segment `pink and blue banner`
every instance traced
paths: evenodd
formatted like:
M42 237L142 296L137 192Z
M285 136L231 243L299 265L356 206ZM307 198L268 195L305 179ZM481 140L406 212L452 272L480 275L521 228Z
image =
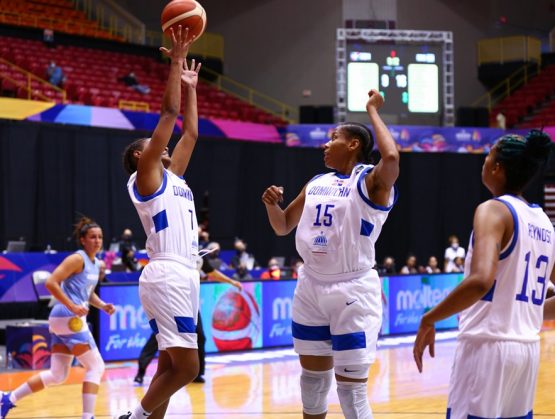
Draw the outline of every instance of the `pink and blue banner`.
M153 113L132 111L101 107L71 104L57 104L50 108L27 118L31 121L68 124L129 130L153 131L159 119L159 114ZM231 120L199 118L199 135L205 137L225 138L252 141L276 143L283 143L283 134L273 125ZM174 129L174 133L178 134L182 127L182 120L180 116Z

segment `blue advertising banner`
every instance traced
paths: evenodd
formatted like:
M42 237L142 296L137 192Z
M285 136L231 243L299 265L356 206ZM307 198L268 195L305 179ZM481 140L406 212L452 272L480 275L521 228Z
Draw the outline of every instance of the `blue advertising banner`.
M447 294L463 280L463 274L456 274L412 275L395 276L383 278L383 282L387 283L388 295L389 334L413 333L417 331L421 317L427 311L445 298ZM457 316L453 316L435 324L437 329L457 328L458 324Z
M406 152L446 152L469 153L488 153L491 147L500 136L504 135L507 131L495 128L451 127L427 126L404 126L390 125L388 127L400 150ZM291 125L287 126L286 141L287 146L321 147L329 140L336 125L324 124L303 124L301 125ZM526 134L529 130L513 130L509 132L520 134Z
M151 334L151 330L146 316L141 305L138 293L138 284L101 286L98 291L101 300L115 304L116 312L111 316L99 313L99 327L98 346L104 360L108 361L138 358L142 348Z
M292 331L291 327L292 315L292 304L296 281L274 281L265 283L262 290L263 294L263 347L279 346L292 344Z

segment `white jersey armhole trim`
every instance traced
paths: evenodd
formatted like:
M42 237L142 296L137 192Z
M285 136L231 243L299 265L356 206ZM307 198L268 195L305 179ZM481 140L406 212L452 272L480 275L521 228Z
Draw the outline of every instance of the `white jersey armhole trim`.
M132 186L135 199L140 202L147 202L155 198L160 195L165 191L167 184L168 178L168 174L166 169L164 169L162 182L158 190L151 195L143 196L139 193L137 186L137 182L136 177L133 182L133 186Z
M498 201L506 205L510 212L513 220L513 225L514 225L512 238L502 251L500 252L499 256L499 260L502 260L508 257L511 253L516 245L517 239L518 241L519 229L518 217L516 211L512 205L512 204L505 200L498 198L494 198L494 200Z
M393 191L393 198L390 194L390 206L382 206L374 203L370 200L368 191L364 180L367 175L373 170L375 166L370 166L363 170L359 176L357 183L357 189L360 196L364 202L374 209L387 212L391 210L395 204L398 198L398 191L396 185L393 185L392 189Z

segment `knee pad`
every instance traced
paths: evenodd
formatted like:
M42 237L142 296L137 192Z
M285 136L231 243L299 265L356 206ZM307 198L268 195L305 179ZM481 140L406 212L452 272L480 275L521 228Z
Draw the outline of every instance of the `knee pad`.
M95 348L88 351L77 357L79 361L86 369L86 373L84 378L84 382L89 382L94 384L99 385L103 374L104 373L105 365L97 348Z
M62 384L67 379L73 358L73 355L61 353L51 353L51 365L49 371L44 371L39 374L41 380L45 387Z
M367 391L367 382L352 382L338 381L337 386L338 397L342 411L346 419L373 419L372 411L368 402Z
M324 371L311 371L303 368L302 371L300 380L301 394L304 412L310 415L318 415L327 412L327 396L331 385L333 374L332 370Z
M370 364L362 364L358 365L335 366L334 369L336 375L353 379L368 379Z

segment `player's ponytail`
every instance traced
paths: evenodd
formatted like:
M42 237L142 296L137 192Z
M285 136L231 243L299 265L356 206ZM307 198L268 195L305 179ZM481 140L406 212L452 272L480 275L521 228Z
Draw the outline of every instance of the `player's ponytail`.
M546 163L549 158L552 148L552 143L551 139L548 134L542 131L538 130L531 130L526 137L527 140L525 152L527 156L531 159L537 161L541 165Z
M83 215L77 222L74 226L74 230L73 234L79 247L81 244L80 238L85 237L89 229L94 228L101 228L98 224L90 218Z
M348 138L356 138L360 141L361 147L359 153L358 160L363 163L367 164L371 162L371 155L373 150L374 144L374 140L372 132L363 124L350 122L340 125L340 127L343 131L347 133Z
M125 148L122 156L122 160L123 166L126 172L130 175L136 171L137 171L137 159L134 155L134 152L138 150L142 150L143 144L147 139L145 138L141 138L134 141Z
M517 193L522 192L537 174L539 174L551 156L552 144L550 137L544 132L537 130L532 130L528 135L524 136L513 134L508 134L501 137L496 144L496 161L500 163L505 169L506 181L505 189L509 192Z

